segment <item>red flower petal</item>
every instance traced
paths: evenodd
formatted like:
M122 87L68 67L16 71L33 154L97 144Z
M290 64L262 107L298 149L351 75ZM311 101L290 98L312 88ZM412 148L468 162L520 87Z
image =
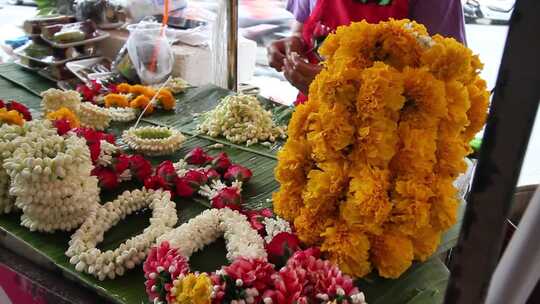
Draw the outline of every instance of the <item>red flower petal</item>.
M114 189L118 187L118 179L117 175L112 169L100 167L97 167L92 170L91 174L97 177L99 181L99 186L105 189L110 190Z
M189 181L184 178L179 178L176 182L176 194L181 197L191 197L196 192L190 184Z
M213 159L212 163L212 167L217 171L221 173L224 174L231 165L231 162L227 154L223 152L222 152L218 154L218 156Z
M252 171L247 168L240 165L234 164L229 167L224 175L225 179L230 181L239 180L237 181L247 182L251 179L252 175Z
M32 116L28 108L24 105L15 101L11 101L11 102L7 104L7 109L10 110L14 110L18 112L22 115L23 115L24 120L29 121L33 120L32 119Z
M195 165L204 165L212 161L212 159L202 148L198 147L196 147L186 155L184 159L188 164Z
M64 119L60 120L55 120L53 123L54 126L57 130L58 135L62 136L69 132L71 129L69 121L68 121Z

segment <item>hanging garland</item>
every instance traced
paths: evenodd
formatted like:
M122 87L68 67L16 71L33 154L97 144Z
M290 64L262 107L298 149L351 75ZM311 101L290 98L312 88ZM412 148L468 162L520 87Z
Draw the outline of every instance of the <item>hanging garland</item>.
M277 214L292 222L300 239L307 244L320 246L324 254L345 272L356 277L366 276L374 267L382 277L396 278L409 268L414 260L424 261L436 251L442 233L456 222L458 203L453 181L465 168L464 159L469 151L468 143L485 122L488 101L484 82L479 78L480 62L469 49L452 39L439 36L430 37L424 27L408 20L392 21L377 24L357 23L339 29L328 37L320 51L326 60L324 69L311 85L309 102L296 108L289 125L289 139L279 154L276 176L281 188L274 196L274 207Z
M102 281L106 278L113 279L117 276L122 276L127 269L132 269L145 259L147 250L154 244L156 238L171 230L177 221L176 204L170 200L170 193L163 191L144 190L126 191L115 200L105 204L90 214L81 227L72 235L66 255L70 258L70 263L74 265L76 270L90 274ZM150 220L150 226L145 229L143 233L129 239L115 249L103 252L95 247L103 239L104 233L130 214L145 207L152 209L152 216Z

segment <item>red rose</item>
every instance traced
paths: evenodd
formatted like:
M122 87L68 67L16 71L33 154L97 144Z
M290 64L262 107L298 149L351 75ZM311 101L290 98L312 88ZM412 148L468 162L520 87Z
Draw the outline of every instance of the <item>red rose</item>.
M76 89L84 98L84 100L88 101L93 102L95 98L95 96L99 94L102 88L102 85L96 81L91 79L91 83L88 85L83 84L77 85Z
M24 105L15 101L11 101L8 105L7 103L7 109L10 110L14 110L20 113L26 121L30 121L32 120L32 116L28 108Z
M294 234L287 232L282 232L278 234L267 244L266 249L268 256L268 260L272 263L279 267L285 265L287 260L296 252L300 250L300 241L298 237Z
M112 169L100 167L97 167L92 170L91 174L97 177L99 181L99 186L105 189L110 190L114 189L119 186L118 185L118 179L117 175Z
M216 180L221 178L220 174L214 169L210 168L204 170L204 174L206 175L207 180Z
M202 172L197 170L190 170L184 175L184 179L185 179L194 187L199 188L203 185L207 183L208 179L206 175Z
M107 91L108 89L109 93L113 93L114 94L118 93L117 85L113 84L110 84L107 88Z
M64 119L60 120L55 120L53 123L54 126L57 130L58 135L62 136L69 132L71 129L69 121L68 121ZM99 153L98 154L99 156Z
M163 162L156 168L156 175L161 177L166 181L168 185L172 186L175 183L178 178L176 171L172 162L172 161L168 160Z
M93 164L97 164L96 163L99 157L101 149L101 143L98 141L92 144L88 144L89 149L90 151L91 159Z
M168 186L166 182L162 177L154 175L155 176L150 176L144 180L144 184L145 188L155 190L161 189L168 190Z
M116 159L115 170L118 174L122 174L126 169L127 171L130 167L130 156L125 154L120 154Z
M243 182L247 182L251 179L252 175L253 175L251 170L247 168L240 165L234 164L229 167L224 175L224 179L231 181L237 180Z
M209 156L202 148L198 147L196 147L186 155L184 159L188 164L195 165L204 165L212 161L212 157Z
M213 159L212 163L212 167L217 171L222 174L226 172L229 167L231 166L231 162L226 153L222 152L218 154L218 156Z
M131 155L129 158L129 165L132 172L140 182L142 182L152 174L152 166L150 162L142 156L140 155Z
M241 208L242 200L241 196L238 192L238 189L235 187L228 187L219 191L217 195L212 199L212 207L214 208L221 209L226 207L235 210L240 210Z
M190 197L194 195L195 191L195 190L187 179L183 178L178 178L176 182L176 194L181 197Z
M250 210L243 212L242 212L248 219L253 229L257 230L260 234L263 234L265 230L264 229L265 227L263 223L264 218L272 217L273 213L270 209L266 208L265 209L257 210Z
M0 108L4 108L5 106L5 105L4 101L0 99Z

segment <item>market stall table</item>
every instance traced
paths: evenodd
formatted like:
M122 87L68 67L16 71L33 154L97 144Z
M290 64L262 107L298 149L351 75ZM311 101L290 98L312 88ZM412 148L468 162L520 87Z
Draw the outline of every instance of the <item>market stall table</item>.
M217 143L225 144L222 150L230 156L232 161L253 169L253 178L244 189L245 206L250 209L258 209L271 206L270 197L278 188L273 171L277 161L276 153L283 141L269 148L259 144L247 147L230 143L223 139L216 139L198 134L196 116L211 109L225 96L232 92L210 85L190 89L177 96L178 101L175 114L157 113L142 120L143 125L168 126L182 131L189 138L178 153L170 158L153 158L152 162L157 163L165 159L178 160L195 147L209 148L211 154L218 154L217 150L212 151L211 147ZM139 303L147 301L144 286L144 276L140 266L113 280L98 281L93 277L76 271L64 253L67 249L70 233L61 233L47 234L30 231L19 224L19 214L0 215L0 245L30 259L39 267L59 271L67 278L88 288L108 300L117 303ZM372 274L359 282L362 290L368 295L369 303L436 303L442 300L449 272L439 257L455 244L460 225L459 223L445 235L437 254L427 261L413 266L397 280L386 280ZM11 64L0 65L0 99L14 99L25 103L36 117L40 116L40 92L55 85L38 76L27 72ZM143 211L127 218L105 234L105 238L99 247L104 250L114 248L126 239L142 231L148 223L149 211ZM219 240L192 256L190 264L195 271L212 271L227 263L225 257L225 246L223 240ZM176 199L180 225L209 207L206 201L198 199ZM272 111L275 120L280 124L286 124L293 110L289 107L274 104L266 100L261 100L266 107ZM122 188L118 191L102 193L102 202L110 201L126 188ZM114 124L109 131L117 135L132 124Z

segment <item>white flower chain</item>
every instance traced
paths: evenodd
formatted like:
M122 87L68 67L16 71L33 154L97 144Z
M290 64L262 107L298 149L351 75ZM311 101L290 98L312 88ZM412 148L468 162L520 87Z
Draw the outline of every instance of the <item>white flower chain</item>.
M113 107L105 109L108 111L112 121L123 122L127 122L135 120L138 116L139 110L131 108L124 108Z
M110 112L105 109L93 104L90 102L83 102L80 106L78 114L82 126L98 130L105 130L109 125L112 119Z
M115 200L107 203L91 213L81 227L72 235L66 255L70 258L70 263L74 265L76 270L90 274L102 281L106 278L113 279L117 276L122 276L127 269L132 269L144 260L149 250L155 243L156 239L172 229L177 221L177 213L175 203L171 200L169 192L160 190L156 191L143 189L130 192L126 191ZM127 216L144 207L152 208L152 216L150 220L150 226L144 229L143 233L129 239L113 250L102 251L96 248L97 244L103 241L104 233Z
M9 176L3 167L2 164L5 159L11 156L13 152L16 148L13 144L14 139L24 135L25 131L23 127L15 125L4 124L0 126L0 214L5 213L10 213L14 208L14 198L9 195L9 190L10 180Z
M11 179L9 193L16 198L15 205L22 210L21 224L31 230L50 232L58 230L70 230L79 226L91 210L96 207L99 200L99 191L97 178L89 175L92 169L89 151L85 141L73 134L63 137L56 134L49 122L36 121L25 135L17 138L12 142L18 147L11 156L4 161L4 167Z
M152 156L167 155L171 154L180 149L181 145L185 141L185 137L178 131L171 128L152 126L147 127L131 128L123 132L122 137L123 141L132 149L140 153ZM140 135L145 133L150 135L155 134L156 138L144 138Z
M265 238L265 243L270 243L274 237L280 233L285 232L293 233L289 222L279 217L275 217L277 218L265 218L263 221L267 235Z
M114 156L117 152L118 154L119 149L116 145L112 144L105 140L100 140L100 153L97 160L97 164L106 167L112 164L113 158L113 154Z
M173 93L174 94L182 93L183 92L190 86L188 82L185 80L179 77L173 77L175 78L171 78L164 84L160 84L152 86L153 89L157 90L161 88L163 85L163 88L167 89Z
M178 248L183 255L189 258L193 254L223 235L226 243L228 260L232 261L239 257L252 258L266 258L266 252L264 248L264 241L260 235L253 229L245 216L235 211L228 208L221 209L212 209L206 210L196 217L191 219L186 223L164 235L158 238L158 243L164 241L168 241L172 247Z
M45 115L55 111L62 107L66 107L74 113L78 113L80 108L81 100L80 94L76 91L71 90L67 91L51 88L41 93L42 100L41 104L44 114Z
M268 141L274 142L279 138L286 138L286 127L282 127L276 126L272 120L272 116L271 112L264 109L256 97L248 95L232 95L224 98L215 109L204 114L203 120L198 129L203 133L213 137L223 136L228 140L234 143L244 143L248 146L259 142Z

